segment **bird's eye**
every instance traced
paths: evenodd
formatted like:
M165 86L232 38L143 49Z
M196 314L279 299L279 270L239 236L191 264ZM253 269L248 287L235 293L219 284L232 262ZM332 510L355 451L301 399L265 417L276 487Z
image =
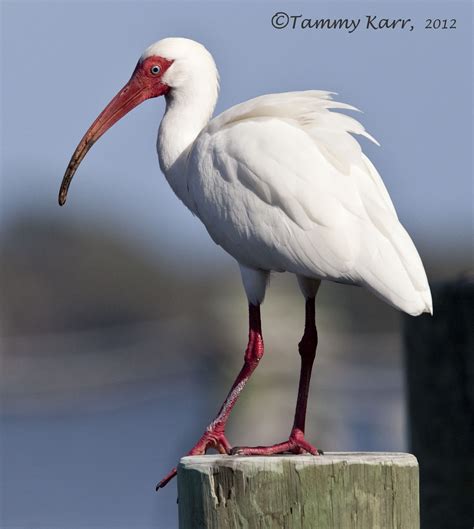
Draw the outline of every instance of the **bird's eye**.
M150 70L151 74L156 75L158 75L159 74L161 70L160 66L156 65L153 65Z

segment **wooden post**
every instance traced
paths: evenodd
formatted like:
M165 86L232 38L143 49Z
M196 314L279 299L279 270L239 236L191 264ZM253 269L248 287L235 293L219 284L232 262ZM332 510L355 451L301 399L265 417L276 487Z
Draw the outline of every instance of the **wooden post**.
M289 455L262 457L229 456L221 455L191 456L182 458L178 471L179 529L419 529L418 463L414 455L399 453L327 453L321 456Z

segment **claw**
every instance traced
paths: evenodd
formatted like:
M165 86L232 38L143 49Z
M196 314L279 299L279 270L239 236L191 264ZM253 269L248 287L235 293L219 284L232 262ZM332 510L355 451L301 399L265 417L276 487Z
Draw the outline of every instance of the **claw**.
M243 447L234 447L230 452L231 455L269 455L286 453L303 454L311 454L316 456L324 454L323 452L307 442L302 431L295 428L291 433L290 437L288 441L269 446Z
M189 451L187 455L204 455L209 448L213 448L222 454L231 454L231 446L224 434L224 431L217 431L210 429L205 431L205 432L196 445ZM177 469L173 468L156 486L156 491L166 486L177 474Z
M157 491L161 488L163 488L175 477L177 473L177 469L173 468L156 486L155 490Z

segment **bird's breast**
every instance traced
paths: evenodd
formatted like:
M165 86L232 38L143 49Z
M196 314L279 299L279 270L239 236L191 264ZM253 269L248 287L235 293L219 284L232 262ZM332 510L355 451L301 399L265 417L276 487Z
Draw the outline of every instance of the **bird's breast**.
M190 161L187 183L190 199L194 213L203 223L214 242L220 246L239 262L249 267L281 271L285 269L279 257L279 242L274 230L280 223L271 210L250 190L241 185L237 178L231 176L234 169L221 172L211 156L205 156L197 160Z

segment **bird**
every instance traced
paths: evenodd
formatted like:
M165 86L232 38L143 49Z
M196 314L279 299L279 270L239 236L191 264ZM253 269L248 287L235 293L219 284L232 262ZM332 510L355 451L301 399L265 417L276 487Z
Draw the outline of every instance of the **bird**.
M377 143L359 122L345 112L358 110L349 104L334 101L334 92L318 90L299 91L262 95L234 106L212 119L219 92L219 74L211 53L201 44L191 39L172 37L160 40L147 48L140 57L130 79L94 121L74 151L63 178L59 194L59 204L64 206L71 181L79 165L93 144L115 123L145 100L165 96L166 108L158 130L157 149L160 168L175 194L204 225L213 240L237 261L248 302L249 330L243 365L218 412L188 455L204 454L210 448L223 454L264 455L287 453L318 455L323 453L305 438L305 421L310 381L318 341L315 301L321 282L325 280L365 287L393 307L414 316L433 312L429 283L417 249L400 221L382 178L355 138L361 136ZM293 425L287 440L270 446L232 447L225 433L226 422L239 396L264 354L261 309L270 275L274 272L287 272L295 275L305 303L304 331L298 349L300 357L300 376ZM156 486L157 490L165 486L177 473L174 467Z

